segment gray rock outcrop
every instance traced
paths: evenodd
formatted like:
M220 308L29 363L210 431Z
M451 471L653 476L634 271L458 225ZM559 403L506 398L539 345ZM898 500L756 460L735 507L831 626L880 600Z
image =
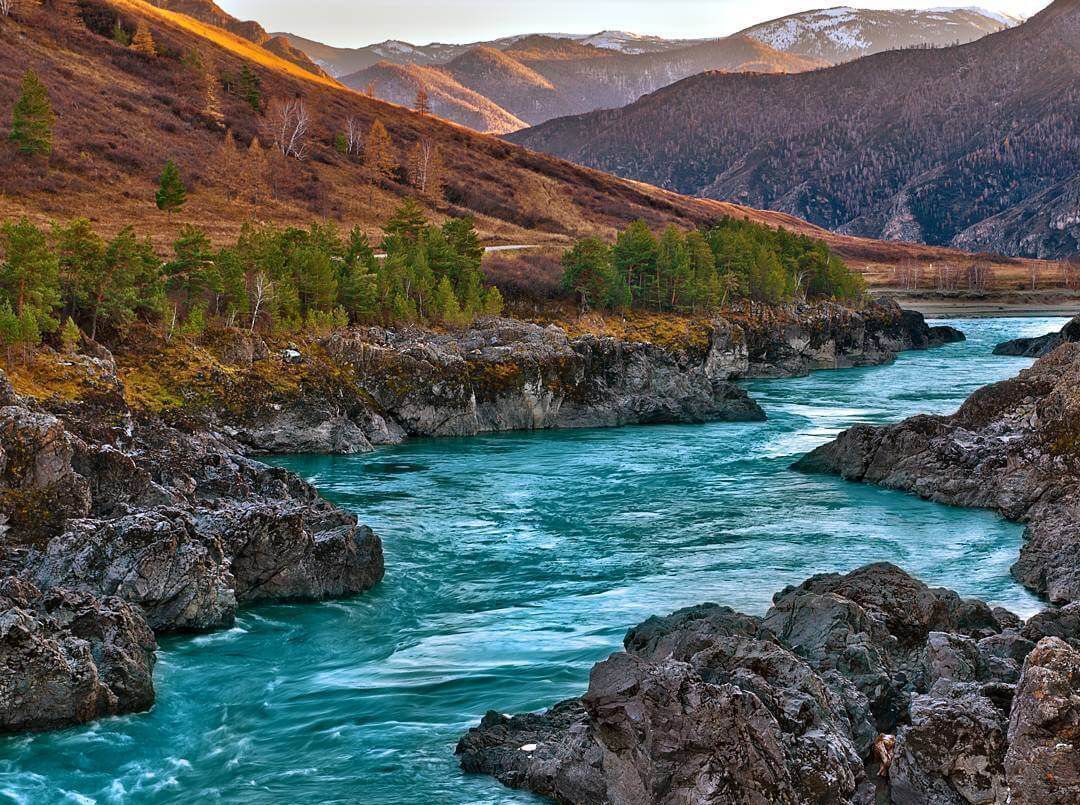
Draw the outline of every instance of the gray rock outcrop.
M1026 524L1024 545L1011 573L1026 586L1058 605L1080 599L1080 344L1065 343L1014 378L976 390L951 416L917 416L892 426L856 426L797 462L795 467L803 471L836 473L849 480L874 483L952 505L990 508Z
M1047 355L1063 343L1074 343L1080 341L1080 315L1068 322L1060 331L1041 336L1015 339L997 345L993 351L995 355L1039 358Z
M1057 637L1043 638L1027 657L1017 690L1008 730L1008 750L1005 763L1013 788L1013 805L1065 805L1080 801L1080 652Z
M920 582L894 566L878 563L844 575L821 575L777 593L772 609L760 620L711 603L650 619L628 632L623 650L594 667L586 694L538 714L507 716L492 711L460 740L457 751L463 768L574 805L808 803L955 805L1018 802L1016 792L1028 782L1007 759L1019 752L1011 743L1021 718L1032 741L1049 752L1043 765L1069 781L1068 754L1060 745L1075 727L1076 679L1067 672L1080 655L1058 638L1047 638L1069 655L1047 660L1023 634L1057 630L1076 635L1073 619L1053 610L1024 624L1016 615ZM1053 705L1034 714L1042 699L1035 682L1037 664L1054 666L1039 684L1056 692Z
M0 733L48 729L84 723L100 717L148 709L154 701L153 672L156 646L154 636L138 608L116 597L101 598L68 590L42 592L25 582L10 577L0 580Z
M0 726L9 730L52 728L149 707L153 703L152 670L155 632L203 630L232 624L238 606L247 602L291 599L312 600L350 595L367 590L383 577L381 541L351 515L321 499L313 488L291 473L262 465L239 454L233 444L204 433L188 433L128 409L109 358L82 358L82 368L94 374L99 394L74 401L56 398L45 404L19 398L0 374L0 565L4 678L0 683Z

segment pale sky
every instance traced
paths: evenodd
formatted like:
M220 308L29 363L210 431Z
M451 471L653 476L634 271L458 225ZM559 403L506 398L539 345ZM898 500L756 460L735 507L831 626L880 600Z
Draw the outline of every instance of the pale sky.
M244 19L255 19L269 31L286 31L338 46L361 46L389 39L400 39L422 45L433 41L465 43L531 32L594 33L608 28L675 38L702 38L723 36L759 22L816 7L811 0L638 0L405 0L216 0L225 10ZM1048 0L988 0L984 7L1016 16L1030 16L1048 4ZM861 0L856 5L861 8L931 8L950 4L941 0Z

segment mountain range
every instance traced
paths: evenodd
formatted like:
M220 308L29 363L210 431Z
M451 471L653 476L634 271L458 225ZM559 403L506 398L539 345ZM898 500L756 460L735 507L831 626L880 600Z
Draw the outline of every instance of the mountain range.
M165 250L188 223L200 227L216 240L235 237L243 225L256 221L303 225L322 219L376 233L402 199L417 195L402 164L418 143L437 148L444 166L445 195L420 201L434 218L471 215L486 242L559 246L588 235L610 236L637 218L656 229L668 224L695 229L731 215L820 237L853 265L890 265L909 258L965 265L974 258L954 251L838 235L786 214L688 196L598 172L352 91L222 27L139 0L80 0L73 14L49 5L23 5L0 26L0 107L12 108L24 73L32 68L47 88L56 117L53 151L47 161L25 159L5 140L0 141L0 173L4 178L0 219L27 217L41 225L86 216L101 233L112 234L130 224ZM340 152L337 141L350 120L365 135L378 120L387 130L396 167L385 179L373 185L359 156ZM285 156L274 148L274 111L286 101L303 101L308 149L303 160ZM167 159L176 163L189 196L181 214L168 215L155 208L155 193ZM148 56L115 40L117 25L130 32L144 27L152 36L157 54ZM255 78L256 98L235 82L245 69Z
M624 108L560 119L508 136L512 141L586 165L681 192L787 212L838 232L1039 257L1062 257L1080 250L1080 0L1058 0L1025 23L961 46L884 52L824 70L785 76L703 73L657 91Z
M1017 22L1008 17L974 9L944 9L936 11L867 11L847 7L808 12L757 25L729 37L694 40L674 40L610 30L590 35L534 34L463 45L433 44L421 46L394 40L362 48L336 48L290 34L278 34L348 86L398 104L411 104L421 87L428 93L435 114L475 129L502 134L558 117L623 106L674 82L705 71L787 73L812 70L871 53L903 47L935 47L970 41Z

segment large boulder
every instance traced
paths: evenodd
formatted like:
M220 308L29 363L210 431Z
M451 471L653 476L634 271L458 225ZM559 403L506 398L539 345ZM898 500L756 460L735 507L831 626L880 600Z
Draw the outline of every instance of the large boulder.
M28 583L9 578L0 580L0 732L52 729L85 723L96 718L148 709L154 702L153 671L156 646L154 636L138 608L116 597L100 598L80 592L55 588L43 594Z
M1008 731L1008 750L1005 761L1012 790L1012 805L1074 805L1080 801L1080 653L1058 638L1050 637L1042 639L1026 659L1011 714Z

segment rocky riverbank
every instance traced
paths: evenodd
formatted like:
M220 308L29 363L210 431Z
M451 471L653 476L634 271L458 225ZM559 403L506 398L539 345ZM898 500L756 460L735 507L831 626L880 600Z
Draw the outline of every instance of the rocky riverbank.
M325 598L356 594L373 586L384 575L380 539L347 513L322 500L314 489L289 472L270 468L241 456L236 445L204 432L187 432L133 412L125 402L123 386L107 354L94 346L97 356L67 356L65 367L82 384L78 398L40 402L18 395L0 374L0 577L0 731L53 728L82 723L100 716L146 709L153 703L154 633L202 630L231 625L238 606L254 601Z
M887 363L905 349L921 349L964 338L954 328L928 328L922 316L887 304L871 304L859 312L829 304L738 321L722 319L666 319L650 331L619 321L620 328L544 325L500 318L483 319L464 331L442 332L419 328L363 328L338 333L314 343L276 351L256 337L238 333L205 353L213 358L197 372L140 355L129 368L134 386L154 388L151 398L168 412L199 420L204 428L225 434L254 452L357 453L416 436L461 436L494 431L765 419L763 410L733 381L743 378L795 376L815 370ZM183 393L168 386L179 376L187 377Z
M1080 605L1040 613L1025 623L1011 613L925 585L892 565L878 564L844 575L821 575L779 592L762 619L711 603L650 619L627 633L623 650L593 668L587 694L539 713L509 717L493 711L457 745L462 767L571 805L624 805L694 803L897 803L926 805L1072 803L1080 796L1080 754L1076 747L1080 710Z
M44 350L0 379L0 596L4 610L0 633L0 730L47 729L146 708L153 702L154 633L214 629L231 624L239 606L257 601L338 597L362 592L381 580L383 568L380 539L295 476L245 458L248 452L356 452L418 436L457 436L499 430L612 426L641 423L764 419L762 409L733 381L741 377L801 374L814 369L887 362L901 349L922 348L963 336L927 327L921 316L875 304L860 313L825 305L739 326L723 319L683 321L665 339L580 332L504 319L487 319L464 331L361 329L341 332L304 345L271 348L262 338L238 331L209 334L196 342L152 341L114 355L86 340L75 355Z
M1076 316L1058 332L1036 337L1014 339L998 345L994 350L995 355L1037 358L1047 355L1063 343L1074 343L1080 341L1080 316Z
M880 427L857 425L796 463L797 470L837 473L849 480L879 484L952 505L991 508L1012 519L1026 523L1025 541L1012 573L1021 583L1057 604L1080 600L1080 343L1063 343L1016 377L978 390L951 416L917 416L895 425Z

